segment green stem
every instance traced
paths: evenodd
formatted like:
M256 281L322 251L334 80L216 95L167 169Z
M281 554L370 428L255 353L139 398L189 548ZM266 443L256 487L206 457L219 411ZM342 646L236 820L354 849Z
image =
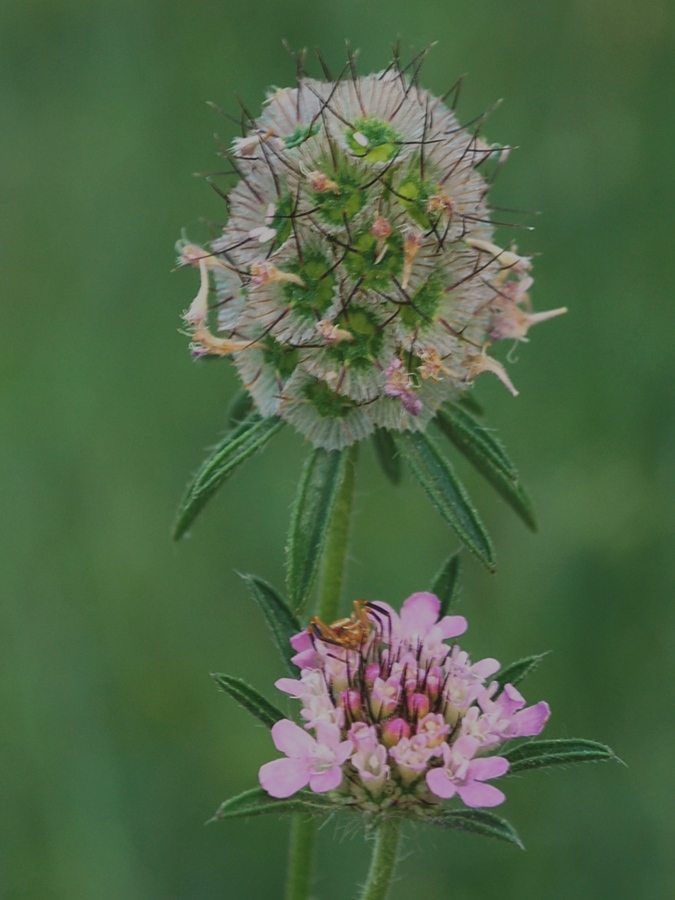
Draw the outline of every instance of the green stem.
M313 853L315 841L316 829L314 821L309 817L299 814L295 814L292 819L291 833L289 853L289 869L286 889L285 900L305 900L309 899L313 870Z
M323 563L317 611L317 615L326 623L330 623L339 617L348 546L349 534L353 505L355 474L358 449L358 443L349 448L344 480L334 510L329 534L327 540Z
M330 529L325 548L317 608L317 615L327 623L334 621L339 615L346 562L353 502L357 448L356 444L349 449L344 480L333 513ZM289 867L285 900L309 900L311 887L316 826L315 821L300 814L294 814L292 821L289 855Z
M398 851L402 820L395 818L389 818L382 821L376 833L374 849L367 881L360 900L386 900L398 858Z

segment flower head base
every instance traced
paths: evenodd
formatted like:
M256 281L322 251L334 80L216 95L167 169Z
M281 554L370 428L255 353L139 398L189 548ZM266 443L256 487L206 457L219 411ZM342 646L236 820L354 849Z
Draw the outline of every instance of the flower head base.
M544 701L525 709L525 698L510 684L500 691L498 682L488 680L499 668L498 661L488 658L475 663L457 646L446 643L466 631L467 622L462 616L440 616L440 602L434 595L422 592L405 600L400 615L386 603L357 601L353 618L328 627L318 620L291 640L301 672L299 679L281 678L275 686L301 701L304 729L285 719L272 728L274 743L288 757L265 764L260 771L260 783L274 797L288 797L308 785L313 792L339 791L343 802L370 812L403 811L424 817L438 810L441 801L457 796L468 807L488 807L502 803L505 794L486 782L505 774L510 764L503 756L487 755L506 740L540 734L548 718L550 709Z
M397 63L382 73L330 83L301 76L296 87L272 91L247 134L235 140L229 154L241 179L228 195L231 219L206 251L181 241L178 262L200 267L201 289L185 317L195 355L231 355L261 415L285 418L317 446L339 450L381 427L394 430L423 430L445 399L455 399L484 371L493 371L513 394L517 393L500 364L486 353L491 342L525 339L529 327L563 311L532 313L529 308L530 260L494 244L484 169L505 160L508 148L492 146L460 127L453 111L403 73Z

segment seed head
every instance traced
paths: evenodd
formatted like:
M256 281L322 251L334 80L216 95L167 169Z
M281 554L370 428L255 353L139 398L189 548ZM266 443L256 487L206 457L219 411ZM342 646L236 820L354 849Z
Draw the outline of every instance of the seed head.
M240 180L227 196L231 216L221 235L205 250L183 240L179 245L179 264L199 267L202 287L185 317L195 355L231 355L261 415L285 418L317 446L338 450L381 427L393 430L423 430L444 400L458 398L483 371L494 372L513 394L517 393L502 365L487 352L495 341L525 340L529 327L565 310L533 314L529 302L531 260L495 243L484 170L505 161L509 148L492 146L460 126L453 111L407 76L396 63L383 73L332 82L301 76L295 88L274 89L248 133L234 141L229 154Z

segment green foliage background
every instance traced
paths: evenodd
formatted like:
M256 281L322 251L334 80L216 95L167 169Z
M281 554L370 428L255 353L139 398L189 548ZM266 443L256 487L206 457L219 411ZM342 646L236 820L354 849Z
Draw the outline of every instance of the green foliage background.
M221 799L255 784L258 766L273 754L269 735L209 682L209 670L241 675L275 699L272 683L282 670L236 570L255 572L280 585L289 506L306 447L289 429L225 488L182 545L172 546L168 532L185 480L221 429L235 381L229 365L193 365L177 318L198 288L196 271L173 273L173 244L184 225L193 239L207 236L199 217L222 220L223 202L190 172L218 168L211 132L231 140L235 128L203 104L209 99L235 110L234 91L256 110L268 85L291 83L294 68L280 42L321 47L334 69L341 66L345 36L362 49L363 72L385 66L395 35L418 47L437 40L422 79L437 94L468 71L460 113L465 122L503 95L485 131L492 140L520 145L497 182L494 203L543 211L534 234L518 236L522 252L537 252L535 303L540 309L569 305L570 315L537 328L510 371L522 394L516 401L486 375L476 390L532 489L541 533L530 535L496 496L460 465L495 539L500 564L493 578L469 561L462 610L471 620L466 649L508 661L531 652L555 651L524 687L530 700L549 699L554 711L546 736L584 736L609 743L628 764L539 773L510 782L504 814L519 828L528 852L454 833L410 832L394 897L663 899L674 895L673 659L674 605L673 243L675 7L664 0L519 0L446 3L441 0L301 0L215 3L138 0L23 0L0 8L0 69L3 308L0 366L0 471L2 503L0 649L2 812L0 819L0 898L80 900L281 896L287 824L270 820L202 827ZM369 450L362 455L348 595L399 601L425 585L456 541L410 478L396 491L379 475ZM367 865L362 835L340 821L321 831L317 895L326 900L350 898Z

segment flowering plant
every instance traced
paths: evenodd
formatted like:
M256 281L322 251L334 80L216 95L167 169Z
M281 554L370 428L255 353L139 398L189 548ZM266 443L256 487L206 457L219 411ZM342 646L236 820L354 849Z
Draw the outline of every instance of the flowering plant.
M473 663L467 653L448 641L466 632L466 618L446 613L457 592L457 579L446 580L443 601L431 592L414 593L403 603L400 615L387 603L356 601L353 616L328 626L315 617L308 628L292 634L285 651L280 634L294 630L293 616L282 598L267 584L249 576L249 586L267 618L287 666L300 670L300 678L283 677L276 682L277 689L301 701L300 725L291 720L248 685L227 675L213 675L219 686L270 727L273 743L286 756L263 764L259 773L260 787L225 802L214 816L217 820L265 813L304 812L315 817L343 810L360 813L369 827L399 827L404 819L496 837L522 846L514 826L486 809L502 804L506 795L488 781L534 768L615 758L606 746L584 739L533 740L543 729L551 712L545 700L528 707L516 685L536 668L543 656L531 656L502 669L498 661L490 657ZM462 806L449 809L444 802L457 797Z
M231 406L227 431L190 482L173 533L180 538L225 479L288 422L312 444L293 504L287 550L287 600L260 578L245 576L253 598L261 609L289 675L276 681L277 688L301 702L300 724L288 718L254 688L232 675L214 675L219 686L270 728L275 747L285 755L260 767L260 786L222 803L215 819L274 813L293 814L287 900L307 900L310 894L314 819L342 810L358 813L377 838L363 900L385 900L395 865L401 824L406 818L499 838L522 846L513 826L489 810L506 799L493 780L524 770L577 761L614 758L608 747L584 739L536 740L550 715L544 700L528 707L516 685L538 665L541 656L526 657L503 670L494 658L474 662L452 640L466 631L466 619L451 612L459 581L459 553L451 555L428 592L413 593L398 612L384 602L355 601L351 617L339 619L359 441L371 435L379 461L393 483L400 481L402 459L464 545L491 571L496 567L492 543L453 467L431 434L434 428L455 445L532 529L535 525L530 501L503 446L475 415L482 412L468 391L479 374L492 371L513 395L517 393L504 367L487 349L502 340L525 341L530 326L566 311L531 312L531 259L496 243L487 196L491 175L508 158L510 148L488 144L480 134L484 116L471 133L458 124L454 109L418 86L418 75L424 53L404 68L397 53L385 72L358 78L351 53L341 78L319 81L305 76L301 55L296 88L272 89L257 120L244 109L243 132L224 153L239 181L226 196L231 217L221 233L203 248L184 239L178 244L179 263L200 269L200 289L184 316L194 357L233 357L245 388ZM309 605L317 612L303 628Z

